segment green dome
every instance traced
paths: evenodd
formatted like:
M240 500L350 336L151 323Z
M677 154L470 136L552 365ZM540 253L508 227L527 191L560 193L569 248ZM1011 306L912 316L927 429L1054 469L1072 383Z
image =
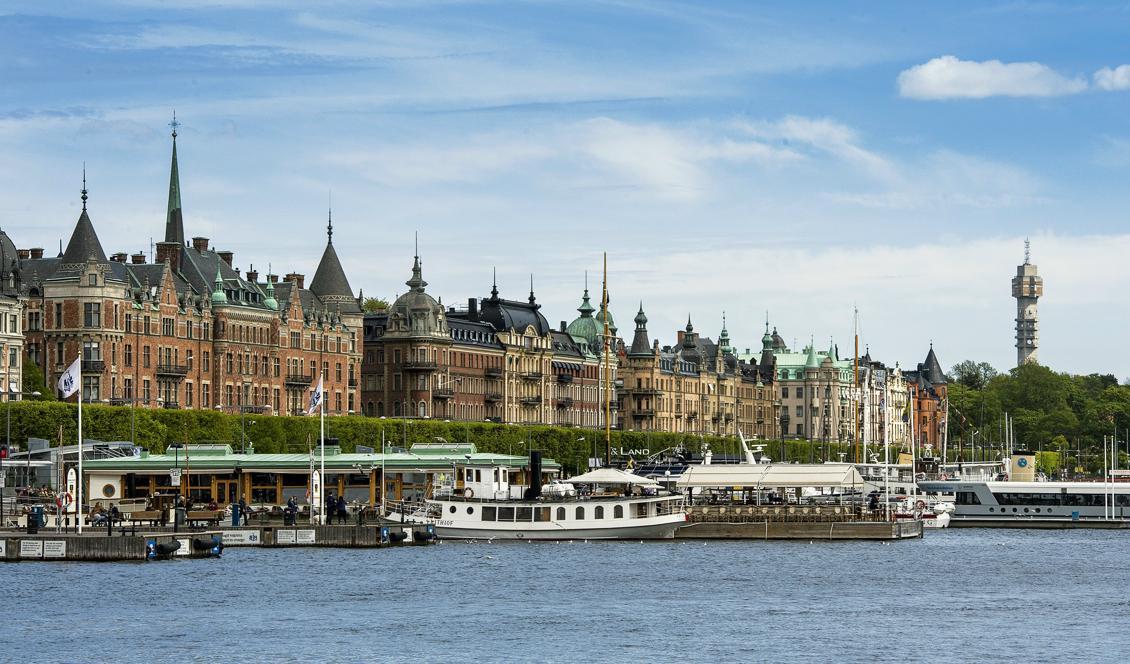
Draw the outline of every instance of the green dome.
M582 303L578 310L580 316L572 321L567 327L566 331L573 337L583 339L588 343L590 348L598 348L598 340L602 333L597 321L593 316L594 309L590 302L588 288L584 292Z

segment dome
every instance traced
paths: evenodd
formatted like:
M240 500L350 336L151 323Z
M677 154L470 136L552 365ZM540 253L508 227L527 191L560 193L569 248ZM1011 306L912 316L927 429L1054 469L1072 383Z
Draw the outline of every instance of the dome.
M425 291L427 282L423 280L421 264L417 255L414 261L412 277L406 283L409 287L409 291L397 298L389 308L386 334L387 338L408 337L429 337L447 339L450 335L443 306L434 298Z
M594 309L591 304L587 287L584 292L582 303L577 310L581 315L572 321L567 327L566 332L574 337L585 340L590 348L599 348L599 339L603 330L599 330L597 321L593 316Z

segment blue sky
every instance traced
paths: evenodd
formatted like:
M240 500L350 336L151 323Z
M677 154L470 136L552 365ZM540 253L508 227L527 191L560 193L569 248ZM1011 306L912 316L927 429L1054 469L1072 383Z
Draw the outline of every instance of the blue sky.
M1047 288L1041 307L1042 361L1062 371L1130 373L1130 357L1120 351L1128 324L1126 256L1130 254L1125 180L1130 173L1130 5L1023 2L923 5L863 3L792 4L640 2L167 2L7 2L0 25L0 224L20 246L56 247L77 219L82 162L87 162L92 218L108 252L143 250L163 232L172 111L183 124L178 145L187 231L233 251L240 267L312 273L323 243L327 202L332 191L337 245L354 288L390 298L404 291L417 230L429 290L451 304L488 293L493 266L504 297L526 298L530 274L550 322L574 318L586 270L599 271L601 251L608 251L613 312L626 335L642 299L652 335L669 344L690 313L698 331L716 337L724 310L738 347L758 345L766 313L787 339L849 348L854 304L873 356L908 367L922 360L931 340L946 366L968 357L1008 369L1014 360L1009 282L1028 235Z

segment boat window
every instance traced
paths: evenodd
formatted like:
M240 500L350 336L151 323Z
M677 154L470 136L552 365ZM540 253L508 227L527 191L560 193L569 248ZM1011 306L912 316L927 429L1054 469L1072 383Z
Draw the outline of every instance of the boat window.
M533 511L533 507L518 507L516 510L516 521L524 522L528 522L532 521Z
M470 506L468 506L466 510L467 514L470 515L474 513L474 507Z
M465 481L469 481L467 482L473 481L473 473L472 469L468 468L466 469L465 470Z
M604 519L604 506L597 506L595 509L595 514L594 519Z
M481 517L483 521L495 521L497 517L497 508L492 506L488 507L484 507L482 511L482 517Z
M977 505L981 504L979 498L974 492L966 491L961 491L956 493L956 504L961 505Z
M456 512L456 507L455 505L451 505L449 508L449 512L453 513Z
M615 505L614 508L614 518L624 518L624 511L622 505Z
M546 522L550 521L551 507L539 507L534 509L534 522Z
M648 515L648 503L642 502L636 504L636 518L646 518Z
M498 514L498 521L513 521L514 517L515 507L500 507Z
M580 506L576 508L576 520L585 520L585 508Z
M475 471L475 481L477 482L481 482L481 470L477 469Z
M566 520L566 509L563 507L558 507L556 511L556 520L561 521Z

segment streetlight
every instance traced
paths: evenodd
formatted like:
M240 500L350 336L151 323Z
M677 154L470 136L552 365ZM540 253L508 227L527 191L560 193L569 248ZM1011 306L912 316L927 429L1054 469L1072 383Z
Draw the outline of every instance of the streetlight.
M42 395L39 391L26 392L13 389L16 385L9 381L7 393L7 418L6 453L0 456L0 527L3 523L3 490L6 485L6 477L4 473L3 464L4 459L11 450L11 403L13 394L37 397ZM27 477L30 478L30 448L26 451L27 457Z

